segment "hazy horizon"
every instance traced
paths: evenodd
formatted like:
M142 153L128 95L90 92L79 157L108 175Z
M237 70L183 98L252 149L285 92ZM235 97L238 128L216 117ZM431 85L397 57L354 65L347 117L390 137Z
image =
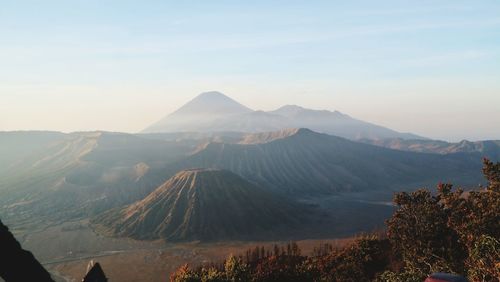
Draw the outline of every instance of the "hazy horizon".
M67 132L100 130L136 133L175 110L202 92L216 90L255 110L273 110L285 105L294 104L313 109L337 110L352 117L400 131L446 141L500 139L500 64L500 3L493 1L472 2L468 1L398 1L343 3L321 1L313 5L306 1L237 3L226 2L212 3L202 2L182 3L147 1L139 3L116 1L43 1L17 1L3 4L0 13L0 131L29 130L50 130Z

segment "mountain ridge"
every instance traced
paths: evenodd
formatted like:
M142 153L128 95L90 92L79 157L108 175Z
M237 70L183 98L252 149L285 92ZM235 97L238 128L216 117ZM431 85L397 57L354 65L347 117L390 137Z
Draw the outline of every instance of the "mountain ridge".
M372 140L364 139L359 141L361 142L395 150L407 151L423 153L448 154L473 153L481 153L483 156L493 160L500 160L500 140L489 140L473 141L463 140L455 143L438 140L412 140L414 139L406 140L397 138L395 139Z
M398 151L356 142L340 137L315 132L308 129L296 129L290 135L264 142L232 143L209 142L200 150L186 158L167 167L167 171L177 171L191 167L199 167L227 169L263 187L267 187L281 193L296 195L314 195L353 191L386 190L401 189L402 184L407 185L406 189L419 187L422 183L431 184L441 181L456 180L461 173L479 181L482 177L477 173L472 177L469 172L480 169L480 157L475 155L451 156Z
M235 115L253 112L251 109L241 104L229 97L217 91L212 91L208 92L203 92L182 106L178 109L150 126L142 131L143 133L154 132L161 132L161 128L166 128L171 131L180 130L187 125L199 124L196 131L217 119L230 117Z
M337 111L307 109L296 105L286 105L272 111L254 111L223 94L215 91L202 93L164 118L143 130L142 133L191 132L209 132L228 131L251 132L276 131L288 128L308 128L315 131L335 135L354 140L366 138L373 139L379 139L399 137L405 139L426 139L415 134L398 132L385 127L356 119Z

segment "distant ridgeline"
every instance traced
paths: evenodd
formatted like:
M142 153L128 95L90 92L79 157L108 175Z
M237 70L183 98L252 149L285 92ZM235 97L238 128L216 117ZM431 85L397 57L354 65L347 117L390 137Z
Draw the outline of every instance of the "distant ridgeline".
M312 110L290 105L270 112L254 111L219 92L207 92L200 95L140 134L100 132L78 132L67 134L56 132L0 132L0 213L5 221L15 222L18 215L51 221L91 217L114 208L132 204L143 199L177 173L189 168L212 168L228 170L257 186L292 200L351 192L381 192L389 195L394 191L414 189L441 181L458 183L463 186L474 187L482 181L479 171L482 156L497 161L500 157L500 141L461 142L456 144L426 139L412 134L402 133L352 118L342 113L323 110Z
M500 141L488 141L448 143L399 132L354 119L338 112L308 110L297 106L286 106L271 112L254 111L217 92L209 92L201 95L140 134L100 132L78 132L66 134L55 132L0 132L0 216L11 225L23 222L51 223L76 219L90 219L92 229L102 234L145 240L163 239L169 241L282 240L318 237L326 230L332 230L330 238L377 227L399 206L388 225L390 245L376 240L362 243L382 249L382 253L376 253L373 263L381 256L398 262L403 269L388 268L401 281L411 281L396 275L418 273L419 279L434 270L452 271L474 277L491 275L491 262L496 266L497 258L482 257L479 248L497 247L499 225L498 180L498 166L485 161L483 171L487 177L488 189L470 193L452 192L450 186L442 185L437 196L425 191L397 194L394 207L387 201L395 191L411 191L439 183L454 183L471 190L486 182L480 173L483 156L498 162L500 155ZM21 250L19 245L5 227L1 224L2 240L2 275L28 275L34 273L43 281L51 278L29 253ZM316 259L344 267L337 255L330 257L292 259L314 268ZM265 258L262 267L274 275L273 265L283 258ZM31 272L17 273L9 266L29 264L35 269ZM363 273L366 262L358 262L356 272ZM181 272L196 275L201 273L185 268ZM359 228L353 231L347 227L356 223ZM478 260L485 262L482 267L473 263ZM442 247L449 252L441 253L436 246ZM414 237L420 234L428 234L428 238ZM93 273L102 273L99 265ZM393 250L397 245L407 249ZM288 268L300 272L295 265ZM359 258L356 250L352 255Z
M257 132L276 131L288 128L308 128L318 132L331 134L350 139L359 139L363 138L376 139L394 138L415 139L426 139L410 133L401 133L381 126L355 119L337 111L313 110L294 105L284 106L276 110L267 112L261 111L255 111L243 105L219 92L214 91L200 94L177 110L144 130L143 133L188 132Z
M5 220L16 222L19 215L50 221L93 217L107 211L143 200L155 190L180 171L193 168L206 168L226 170L290 203L300 201L306 197L316 204L315 200L331 195L346 195L352 192L373 192L391 195L394 191L415 189L441 181L458 183L464 187L474 187L483 182L480 173L481 157L495 154L495 147L489 146L482 151L472 151L442 154L410 152L379 147L301 128L259 133L205 133L131 134L100 132L89 132L65 134L36 132L30 133L0 133L0 142L7 142L10 151L0 153L0 163L9 164L0 167L0 213ZM5 140L3 134L10 135ZM30 148L23 152L22 147ZM0 145L0 151L6 149Z

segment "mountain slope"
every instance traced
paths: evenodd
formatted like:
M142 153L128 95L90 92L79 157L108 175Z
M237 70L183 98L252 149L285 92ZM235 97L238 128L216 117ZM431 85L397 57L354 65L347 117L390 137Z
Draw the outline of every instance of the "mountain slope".
M384 190L417 188L422 185L433 185L440 181L451 181L466 184L478 184L482 179L479 173L481 165L479 156L474 155L446 156L398 151L355 142L342 138L314 132L306 129L270 134L267 136L283 136L269 142L252 144L237 144L209 143L201 150L186 159L168 166L168 170L172 173L189 167L203 167L225 169L232 171L264 187L293 194L316 194L349 191ZM259 136L247 140L265 140L266 136Z
M112 210L98 216L92 220L97 229L119 236L125 236L140 239L155 239L162 238L170 241L183 240L210 240L241 239L250 238L257 233L272 233L281 228L287 229L295 224L300 210L297 206L289 203L252 184L235 174L228 171L208 169L192 169L179 172L144 199L126 207Z
M145 129L142 133L188 132L210 132L233 131L250 133L255 132L276 131L288 128L308 128L317 132L330 134L354 140L363 138L376 139L394 138L413 139L423 139L422 137L408 133L402 133L380 126L352 118L337 111L333 112L325 110L313 110L291 105L285 106L271 112L253 111L219 92L207 92L200 95L160 121Z
M406 140L395 138L396 139L372 140L365 139L359 141L366 143L397 150L417 152L443 154L468 153L476 153L493 160L500 160L500 140L491 140L477 141L473 142L465 140L456 143L452 143L436 140Z
M252 112L252 110L242 105L221 93L214 91L202 93L174 112L170 114L156 123L143 130L143 133L164 132L173 132L178 131L182 132L189 131L207 131L203 128L219 119L225 119L233 116Z

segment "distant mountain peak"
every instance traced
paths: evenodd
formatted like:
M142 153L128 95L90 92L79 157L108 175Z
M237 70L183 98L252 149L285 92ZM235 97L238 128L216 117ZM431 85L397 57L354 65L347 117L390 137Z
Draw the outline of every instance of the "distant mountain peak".
M178 114L187 115L197 115L201 113L207 113L220 115L229 114L238 114L243 113L252 112L252 110L220 92L214 91L206 92L200 94L190 101L184 105L171 115L180 115Z
M354 140L361 139L381 139L399 137L406 139L422 139L422 137L406 133L402 133L380 126L359 120L337 111L308 109L300 106L291 104L283 106L273 111L254 111L218 91L208 91L200 94L173 113L144 130L145 133L171 132L219 132L223 131L246 132L250 133L274 131L289 128L308 128L317 132L330 134Z
M240 104L228 96L218 91L209 91L207 92L203 92L198 95L192 99L189 103L195 101L205 101L203 102L210 101L215 101L231 103L235 103Z
M196 98L195 96L195 99L199 98L197 99L204 98L202 99L209 98L207 99L220 98L231 99L231 98L224 94L218 91L206 91L208 92L204 92L200 93Z
M212 91L202 93L197 96L172 113L168 115L156 123L145 129L143 132L164 132L187 131L200 131L207 126L207 123L213 122L219 119L231 117L235 115L240 115L253 112L253 110L241 104L220 92L216 91ZM197 128L193 129L193 124Z
M285 105L277 109L280 110L305 110L305 108L297 105L291 104L287 105Z
M282 115L291 115L296 114L303 111L308 110L298 105L285 105L271 112Z

